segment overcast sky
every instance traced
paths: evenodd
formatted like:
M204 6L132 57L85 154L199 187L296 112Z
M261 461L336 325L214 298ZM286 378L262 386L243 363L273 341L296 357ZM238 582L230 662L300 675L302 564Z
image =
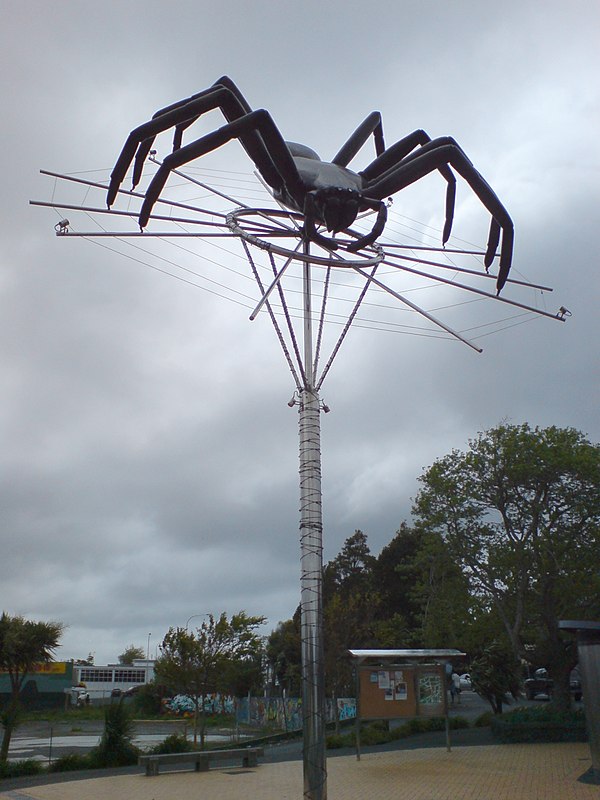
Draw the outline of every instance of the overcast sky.
M60 657L114 661L130 642L154 654L167 629L202 613L243 610L268 617L265 633L292 615L299 599L297 410L287 407L294 385L267 316L248 321L252 282L235 296L250 269L237 240L220 250L190 238L156 262L151 255L170 245L149 238L135 254L120 241L55 237L54 224L65 215L79 231L112 229L108 219L28 205L30 200L53 201L64 185L39 174L39 168L104 182L129 132L160 108L205 88L224 73L234 78L252 106L268 108L286 138L307 144L330 158L369 111L381 110L388 145L417 128L456 138L515 219L514 277L555 288L553 293L530 291L527 301L553 313L562 305L573 313L565 324L490 302L471 304L412 278L421 305L477 341L483 355L448 338L425 335L416 320L393 334L379 324L351 329L322 388L331 413L322 417L325 560L332 558L357 527L367 533L373 553L378 554L409 514L419 474L436 459L501 421L574 427L600 442L598 310L600 286L597 244L600 220L598 0L544 0L435 2L275 1L113 2L0 0L3 122L0 273L0 510L0 607L12 614L66 623ZM387 241L423 235L427 245L442 225L444 183L439 177L396 196ZM207 161L226 190L247 198L261 196L246 155L235 141ZM460 182L454 233L466 242L485 243L487 215L465 182ZM360 169L373 157L368 145L351 166ZM216 111L196 134L223 123ZM85 189L74 187L78 205L92 202ZM378 302L360 313L377 321ZM168 137L159 143L159 155L168 153ZM149 267L166 268L181 281ZM197 275L177 271L183 263Z

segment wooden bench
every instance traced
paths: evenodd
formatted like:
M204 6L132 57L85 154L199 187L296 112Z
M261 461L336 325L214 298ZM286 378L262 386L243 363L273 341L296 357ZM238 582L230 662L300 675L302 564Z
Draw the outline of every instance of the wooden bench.
M241 760L242 767L256 767L258 763L258 756L264 756L264 747L249 747L244 748L225 750L214 750L161 754L140 755L138 763L146 768L146 776L153 776L158 775L160 765L168 765L176 763L183 763L194 764L195 772L208 771L211 762L232 761Z

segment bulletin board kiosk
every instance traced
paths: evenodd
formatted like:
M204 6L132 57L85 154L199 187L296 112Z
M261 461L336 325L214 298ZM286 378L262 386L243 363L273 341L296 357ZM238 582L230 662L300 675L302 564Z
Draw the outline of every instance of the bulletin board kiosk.
M355 665L357 700L356 729L357 759L360 759L360 721L408 719L418 717L446 717L446 740L448 751L450 747L448 716L448 679L452 669L452 661L464 659L466 654L454 649L407 649L403 650L349 650Z

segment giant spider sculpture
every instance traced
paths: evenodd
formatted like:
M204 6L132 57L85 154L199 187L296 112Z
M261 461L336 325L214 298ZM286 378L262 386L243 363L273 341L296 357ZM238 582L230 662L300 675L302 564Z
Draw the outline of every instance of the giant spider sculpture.
M131 131L112 173L106 202L110 208L129 167L134 158L133 187L139 183L144 163L158 134L174 126L173 152L165 158L148 187L139 217L140 228L144 228L171 171L237 138L278 200L304 216L304 236L328 249L336 249L340 243L317 232L317 223L335 234L346 230L352 238L347 250L356 252L375 242L383 231L387 216L386 205L383 200L437 169L447 182L443 245L450 236L454 211L456 182L453 169L464 178L492 216L484 263L487 270L495 257L502 231L502 239L497 285L498 293L507 281L512 259L513 225L510 217L490 186L479 173L454 139L445 136L433 140L422 130L415 131L389 147L385 146L380 112L372 112L360 125L330 162L322 161L315 151L301 144L285 141L267 110L253 110L232 80L225 76L216 81L210 88L158 111L151 120ZM183 147L182 133L203 114L218 107L228 121L225 125ZM377 157L363 170L357 173L346 167L372 133ZM362 237L348 230L359 213L369 210L378 211L372 232Z

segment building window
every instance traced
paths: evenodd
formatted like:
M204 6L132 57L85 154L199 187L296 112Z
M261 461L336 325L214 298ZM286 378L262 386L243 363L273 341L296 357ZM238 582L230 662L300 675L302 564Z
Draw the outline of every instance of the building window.
M114 674L114 683L145 683L145 670L135 669L129 669L125 670L117 669Z
M109 669L89 669L85 668L80 670L80 681L87 683L90 682L112 682L113 678L113 671Z

